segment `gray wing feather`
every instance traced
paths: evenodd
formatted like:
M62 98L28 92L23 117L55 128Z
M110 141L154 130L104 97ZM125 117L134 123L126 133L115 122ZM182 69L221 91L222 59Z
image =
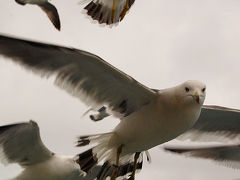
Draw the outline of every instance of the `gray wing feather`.
M120 114L126 116L151 101L156 96L156 92L155 92L139 83L136 80L115 68L96 55L80 50L45 44L12 38L4 36L0 36L0 55L11 58L12 60L41 75L47 77L51 75L56 75L56 84L60 87L66 90L74 96L79 98L88 105L96 108L105 105L113 111L116 116Z
M220 163L220 164L228 167L240 169L240 145L227 145L223 146L217 146L207 147L193 148L173 147L165 147L164 150L183 155L187 157L194 157L198 158L209 159L217 162Z
M182 140L189 139L195 141L216 141L225 142L226 140L230 140L240 142L240 110L217 106L203 106L201 114L198 120L194 126L189 130L185 133L181 135L178 139Z
M0 126L0 160L2 160L2 162L9 163L18 163L22 166L26 166L38 163L46 160L52 157L53 153L48 150L44 145L41 140L39 133L39 129L36 123L32 121L28 122L30 123L25 123L13 124L5 126Z

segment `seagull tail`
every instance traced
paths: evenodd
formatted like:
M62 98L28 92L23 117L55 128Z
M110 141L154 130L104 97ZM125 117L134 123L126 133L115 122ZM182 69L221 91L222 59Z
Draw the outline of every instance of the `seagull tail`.
M108 25L115 24L122 20L128 11L135 1L136 0L130 0L120 1L116 1L116 9L117 10L113 11L113 0L112 1L106 0L93 0L83 9L87 10L86 14L93 18L93 20L97 20L99 23L100 24L106 24ZM125 6L126 1L128 1L128 5L126 9L126 4ZM110 2L111 4L108 3Z
M81 153L76 156L76 162L80 165L81 169L82 170L88 173L91 173L91 171L95 166L99 164L99 162L103 162L104 163L101 168L97 176L97 180L104 180L108 177L111 176L114 171L115 167L117 147L110 147L109 145L109 141L113 134L114 133L107 133L103 134L99 134L87 136L80 136L77 145L78 147L95 144L95 146ZM127 177L133 172L134 166L134 153L129 153L131 154L124 154L120 157L119 164L119 168L118 172L117 177ZM143 159L143 152L142 154L141 152L136 165L136 170L139 171L142 169Z

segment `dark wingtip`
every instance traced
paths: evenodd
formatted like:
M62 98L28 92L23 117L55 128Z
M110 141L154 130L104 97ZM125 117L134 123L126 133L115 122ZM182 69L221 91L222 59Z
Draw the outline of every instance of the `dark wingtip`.
M38 4L38 5L47 15L50 20L56 29L59 31L61 30L61 24L57 8L55 6L48 2L44 2L46 3Z
M26 3L25 3L20 0L15 0L15 2L21 5L26 5Z
M78 142L77 140L77 145L76 146L78 147L85 146L90 144L89 136L80 136Z
M164 147L164 150L168 152L177 153L175 154L180 154L186 151L187 150L181 149L176 149L172 148Z

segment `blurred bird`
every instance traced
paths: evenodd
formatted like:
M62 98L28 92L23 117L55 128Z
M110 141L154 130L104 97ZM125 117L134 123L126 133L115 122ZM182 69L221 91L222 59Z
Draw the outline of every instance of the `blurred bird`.
M165 146L164 149L171 152L181 154L190 157L196 157L206 159L210 159L228 167L240 169L240 110L216 106L206 106L206 108L203 108L202 112L196 124L189 130L185 133L181 135L178 139L183 140L190 140L200 142L221 142L221 145L213 145L193 147L185 146Z
M135 171L142 169L143 152L153 147L173 139L190 128L197 120L200 114L206 93L206 86L201 82L194 80L190 80L174 87L161 90L153 90L141 84L128 75L114 67L96 55L80 50L57 46L18 39L4 36L0 36L0 54L6 57L28 69L42 76L49 77L56 74L56 84L74 96L79 98L94 109L105 106L107 108L100 112L107 112L121 120L117 126L112 132L101 134L83 136L79 137L77 146L95 145L92 148L82 153L77 156L77 162L83 171L88 172L100 162L104 163L96 179L105 179L110 175L112 180L120 176L127 177L132 180L135 179Z
M95 174L83 177L84 173L85 172L81 171L79 166L74 159L74 157L69 157L57 155L49 150L43 143L40 136L39 129L37 123L33 121L29 121L29 122L13 124L2 126L0 126L0 162L3 162L5 165L11 163L16 163L20 165L24 170L16 177L11 180L82 180L93 179ZM94 170L97 171L97 169Z
M87 10L87 14L92 17L93 20L97 20L100 24L104 24L104 23L108 25L117 23L123 20L126 14L129 10L135 1L136 0L91 0L91 2L83 9Z
M23 5L30 4L34 5L38 5L46 14L52 23L55 27L56 29L60 30L61 28L60 19L58 13L58 12L55 6L48 2L48 0L15 0L18 4Z

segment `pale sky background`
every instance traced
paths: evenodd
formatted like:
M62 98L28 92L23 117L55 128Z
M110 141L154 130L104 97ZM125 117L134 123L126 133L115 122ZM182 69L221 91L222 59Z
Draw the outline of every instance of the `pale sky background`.
M82 49L97 54L113 65L130 75L142 83L150 87L160 89L170 87L190 79L197 79L207 84L207 96L205 103L225 106L240 109L240 80L240 0L137 0L123 21L116 27L111 28L103 27L91 22L82 12L83 5L78 5L79 0L52 0L51 2L57 6L63 28L61 32L56 31L44 13L37 7L29 5L24 7L16 4L14 0L0 0L0 34L4 34ZM53 151L60 154L73 155L78 153L80 149L73 146L78 135L110 131L119 122L110 118L102 122L96 123L92 122L86 117L82 119L81 115L88 109L79 100L70 96L64 91L59 89L53 85L53 79L47 80L41 78L26 71L20 67L0 57L0 125L32 119L38 122L44 143ZM210 180L214 179L221 180L240 178L240 171L229 169L208 161L188 159L163 152L160 148L156 147L151 152L153 160L152 164L145 164L141 173L137 176L137 180L153 180L157 179L172 180ZM0 164L0 180L11 177L19 173L21 169L15 165L5 167Z

